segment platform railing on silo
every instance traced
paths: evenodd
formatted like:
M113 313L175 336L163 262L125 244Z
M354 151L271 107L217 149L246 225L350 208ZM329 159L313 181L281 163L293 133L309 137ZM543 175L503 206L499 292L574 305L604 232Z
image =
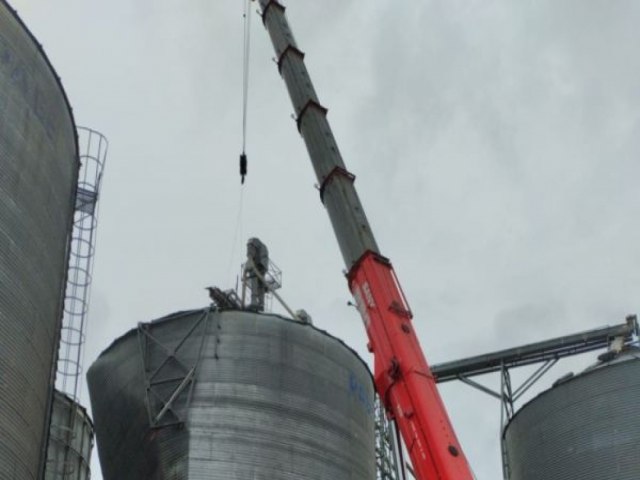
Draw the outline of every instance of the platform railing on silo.
M81 411L79 400L82 377L82 365L86 326L88 318L98 215L98 203L102 177L108 148L108 141L100 132L84 127L78 127L80 166L77 187L64 308L56 381L56 390L64 394L70 401L67 406L70 410L67 415L53 416L50 428L49 451L45 477L48 480L85 478L78 470L78 453L73 447L78 431L83 432L87 427L85 417L77 414Z

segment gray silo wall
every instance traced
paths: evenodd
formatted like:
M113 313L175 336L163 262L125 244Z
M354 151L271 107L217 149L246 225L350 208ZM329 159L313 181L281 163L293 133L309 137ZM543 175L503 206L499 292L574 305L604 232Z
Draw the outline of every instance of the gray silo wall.
M84 407L79 404L65 394L56 390L54 394L50 434L48 442L47 460L44 480L90 480L90 464L94 435L92 422Z
M625 354L613 362L593 368L544 392L521 408L505 429L505 439L512 480L640 480L640 353Z
M35 479L44 464L47 424L52 395L52 373L55 367L67 263L68 233L72 222L78 166L75 126L67 100L58 78L35 39L4 0L0 0L0 478Z
M375 476L373 398L372 380L367 367L355 353L339 340L316 328L276 316L234 311L216 312L198 310L181 313L143 325L119 338L94 362L87 374L101 467L105 480L171 479L176 480L268 480L276 479L317 480L373 480ZM163 408L193 368L195 381L178 394L168 410Z

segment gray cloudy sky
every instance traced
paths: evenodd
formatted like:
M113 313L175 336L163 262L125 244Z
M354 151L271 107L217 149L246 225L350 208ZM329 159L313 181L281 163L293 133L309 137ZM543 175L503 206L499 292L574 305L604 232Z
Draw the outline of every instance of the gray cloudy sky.
M393 260L415 314L416 326L429 360L435 363L622 321L626 313L639 311L640 203L638 193L640 138L640 3L636 1L559 0L421 1L291 0L286 2L291 22L349 168L358 175L357 186L383 253ZM291 117L292 108L275 67L269 39L257 17L253 18L248 150L250 162L239 231L235 234L241 196L236 164L241 141L242 2L227 0L155 1L12 0L43 46L63 80L79 124L94 127L109 136L110 148L103 192L86 359L87 367L112 340L140 322L207 303L204 285L233 286L248 236L261 236L284 273L283 294L291 305L309 310L317 325L344 339L367 359L365 334L355 310L349 308L339 251L315 189L312 169ZM498 406L489 398L458 384L443 387L444 399L479 480L499 479ZM593 356L559 364L542 385L547 385L565 371L585 367ZM94 478L101 480L95 460Z

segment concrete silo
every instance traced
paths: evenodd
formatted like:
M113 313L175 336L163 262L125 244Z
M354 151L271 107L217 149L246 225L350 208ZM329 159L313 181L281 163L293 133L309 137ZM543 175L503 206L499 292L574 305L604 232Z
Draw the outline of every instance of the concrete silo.
M56 354L58 345L69 241L74 205L78 166L76 131L72 113L59 79L38 43L8 4L0 1L0 478L36 479L43 473L49 415L51 411Z
M629 347L615 357L610 351L601 362L577 375L561 379L550 389L542 393L521 408L506 427L504 432L510 480L637 480L640 476L640 366L640 348Z
M117 339L92 365L87 374L102 470L105 480L150 479L297 479L332 479L371 480L375 478L373 388L371 376L364 362L341 341L310 325L276 316L247 311L206 309L183 312L145 324Z

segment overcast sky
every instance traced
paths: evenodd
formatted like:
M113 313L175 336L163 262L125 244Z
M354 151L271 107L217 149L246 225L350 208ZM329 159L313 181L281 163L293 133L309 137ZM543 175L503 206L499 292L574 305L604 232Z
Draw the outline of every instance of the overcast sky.
M411 304L420 338L431 364L623 321L626 314L639 311L640 203L638 193L640 138L640 2L581 0L401 1L289 0L287 13L349 169L357 175L356 184L383 254L391 258ZM204 286L233 287L248 237L260 236L284 273L283 297L295 308L306 308L318 326L343 339L367 358L365 333L356 311L345 304L349 297L337 244L314 186L316 180L291 115L293 110L273 61L272 45L257 16L253 16L248 141L249 173L242 195L237 172L241 141L242 2L238 0L143 0L110 2L13 0L14 6L43 45L67 90L78 124L101 130L111 141L102 194L90 323L87 334L86 367L117 337L143 321L208 303ZM491 398L459 384L441 389L456 429L479 480L500 478L498 406ZM557 365L541 384L542 388L570 369L582 369L594 355ZM101 480L95 458L92 478Z

